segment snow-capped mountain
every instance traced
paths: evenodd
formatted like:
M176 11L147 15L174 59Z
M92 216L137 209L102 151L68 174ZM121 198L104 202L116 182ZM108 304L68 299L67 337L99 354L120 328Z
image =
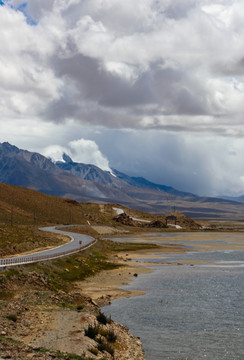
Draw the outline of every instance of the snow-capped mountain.
M63 156L63 161L57 161L56 164L59 168L73 175L83 179L95 182L106 185L110 185L118 188L125 184L118 178L107 171L105 171L94 165L74 162L72 160L68 155L64 153Z

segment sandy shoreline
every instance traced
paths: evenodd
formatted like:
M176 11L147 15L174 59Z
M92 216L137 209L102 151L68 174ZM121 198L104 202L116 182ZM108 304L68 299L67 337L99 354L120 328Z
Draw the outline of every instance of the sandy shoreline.
M108 305L113 299L133 297L145 294L145 291L133 290L125 290L121 288L125 286L142 274L150 273L154 270L148 267L153 263L142 263L137 259L149 258L153 258L157 257L157 254L178 253L184 253L186 250L180 247L163 246L156 249L149 249L127 252L121 252L117 255L114 255L111 260L122 266L115 269L107 271L103 271L81 282L76 282L75 291L82 291L82 293L88 296L100 306Z
M120 287L128 285L132 281L135 276L142 274L151 272L152 270L145 267L139 267L131 265L124 267L119 267L119 268L107 271L103 271L87 280L80 282L76 284L75 291L80 291L87 296L88 296L100 306L103 306L109 304L111 300L126 297L138 296L146 293L144 291L130 290L125 290Z

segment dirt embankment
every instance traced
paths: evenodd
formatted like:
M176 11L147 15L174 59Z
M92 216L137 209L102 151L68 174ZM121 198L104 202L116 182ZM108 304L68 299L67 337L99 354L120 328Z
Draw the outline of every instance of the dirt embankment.
M68 359L141 360L145 359L143 353L141 341L129 333L127 328L108 319L104 322L99 319L100 311L99 305L108 304L112 298L124 296L123 291L116 288L129 280L135 273L133 267L126 269L127 281L123 274L124 268L101 272L99 280L103 279L99 286L101 291L97 293L97 297L90 297L86 281L77 282L69 293L61 290L54 292L48 277L35 271L30 271L25 268L18 267L18 270L11 269L10 273L1 274L2 283L0 284L1 290L0 311L0 360L5 359L19 360L28 359L46 360L53 359ZM111 293L108 288L110 274L112 279ZM117 262L124 262L117 256ZM96 275L95 280L97 285Z
M26 306L23 302L30 302L30 294L25 294L20 298L12 302L7 307L2 309L0 331L0 359L5 358L16 360L31 359L45 360L48 359L73 359L72 354L76 354L82 359L132 360L134 359L143 360L144 358L140 340L130 334L125 327L109 320L105 325L97 320L99 313L99 307L89 298L81 297L79 293L70 295L68 300L67 295L60 293L50 298L46 298L46 302L51 301L48 305L43 304ZM97 329L98 333L95 338L87 336L86 332L89 327L92 329ZM76 306L70 304L66 309L62 301L76 302L79 298L83 305ZM108 340L108 336L113 337L112 341ZM32 301L35 299L32 293Z

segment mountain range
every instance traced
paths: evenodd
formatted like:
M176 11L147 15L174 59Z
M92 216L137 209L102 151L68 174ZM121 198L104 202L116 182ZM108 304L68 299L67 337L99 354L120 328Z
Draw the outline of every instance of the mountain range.
M59 161L55 163L50 159L38 153L23 150L4 141L0 146L0 182L12 185L20 186L38 191L46 194L68 198L84 202L101 202L120 203L135 209L162 214L176 209L183 212L187 215L192 217L206 219L216 218L223 219L229 218L238 219L244 214L244 204L229 200L204 197L200 197L194 194L180 191L168 186L153 183L141 177L131 177L113 168L111 173L103 170L94 165L74 162L67 154L63 154L63 161Z

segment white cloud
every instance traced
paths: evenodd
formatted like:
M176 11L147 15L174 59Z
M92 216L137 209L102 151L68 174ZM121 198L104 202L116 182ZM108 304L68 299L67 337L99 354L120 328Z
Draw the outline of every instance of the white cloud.
M71 157L74 162L89 164L93 164L106 171L111 171L107 158L100 151L98 146L95 141L81 138L82 139L70 141L67 146L54 145L50 145L43 149L42 152L45 156L52 158L55 161L63 161L63 153L65 153Z
M53 50L49 40L40 30L40 28L27 25L24 15L19 11L17 12L6 6L0 6L0 25L1 37L0 60L0 94L1 98L0 107L1 116L23 116L27 118L34 115L39 115L46 110L46 107L53 101L59 99L59 89L62 85L62 81L55 77L52 69L45 63L47 56Z
M46 147L41 151L43 155L51 159L53 160L51 161L63 161L63 154L65 153L68 155L70 152L71 151L67 148L63 146L57 145L50 145Z
M139 75L141 74L139 70L135 67L128 64L117 62L108 62L104 64L106 70L125 80L131 82L132 84L135 83L135 80L138 79Z
M77 162L83 162L85 163L97 165L99 167L104 170L110 171L109 164L108 160L106 158L101 152L98 147L98 146L95 142L95 141L84 139L80 139L78 140L70 141L69 146L71 150L73 160Z

